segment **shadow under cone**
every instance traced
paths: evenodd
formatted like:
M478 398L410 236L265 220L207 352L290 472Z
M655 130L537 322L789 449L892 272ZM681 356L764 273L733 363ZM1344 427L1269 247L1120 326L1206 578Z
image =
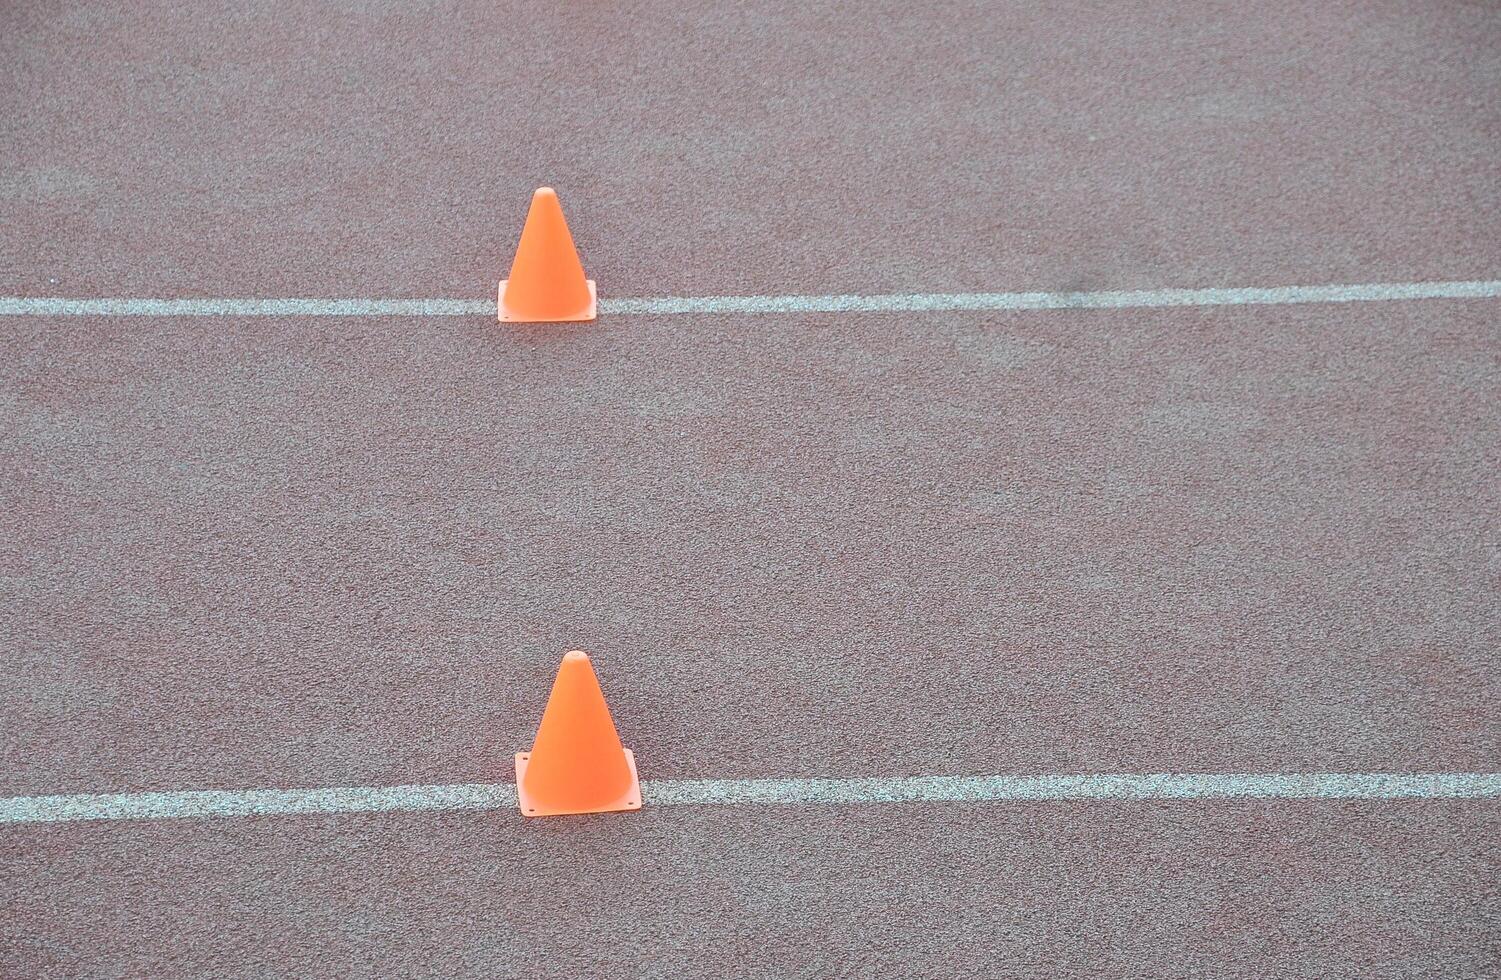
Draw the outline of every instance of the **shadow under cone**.
M529 816L589 813L639 809L642 801L632 752L623 748L587 653L575 650L564 656L531 751L516 755L518 797L522 812Z
M552 322L593 320L596 315L595 284L586 278L556 193L552 188L542 187L534 193L508 279L500 281L498 292L498 319L503 322Z

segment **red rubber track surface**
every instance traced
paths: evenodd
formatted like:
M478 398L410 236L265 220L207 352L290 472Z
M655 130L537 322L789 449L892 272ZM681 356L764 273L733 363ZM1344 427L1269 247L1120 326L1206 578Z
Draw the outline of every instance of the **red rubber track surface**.
M0 795L501 781L532 734L561 651L589 648L644 779L1118 772L1494 771L1501 768L1496 472L1501 468L1501 364L1494 299L1284 307L1008 313L603 317L592 326L502 328L486 318L4 318L0 346ZM32 296L493 296L534 186L556 185L601 297L1230 286L1497 278L1501 256L1501 28L1493 4L767 4L240 4L44 4L0 10L0 294ZM589 975L1485 976L1501 971L1496 802L1202 802L651 808L624 817L524 822L516 811L16 826L0 830L0 976Z

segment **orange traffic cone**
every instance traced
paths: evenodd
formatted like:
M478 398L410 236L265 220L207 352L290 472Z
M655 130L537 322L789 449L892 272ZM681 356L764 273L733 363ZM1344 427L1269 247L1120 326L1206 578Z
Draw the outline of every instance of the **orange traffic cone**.
M534 193L508 279L500 281L498 291L498 319L502 322L533 322L588 321L596 318L596 294L594 281L586 279L556 193L552 188L542 187Z
M640 809L641 793L632 750L623 748L587 654L580 650L565 654L531 751L514 756L520 807L526 816L577 814Z

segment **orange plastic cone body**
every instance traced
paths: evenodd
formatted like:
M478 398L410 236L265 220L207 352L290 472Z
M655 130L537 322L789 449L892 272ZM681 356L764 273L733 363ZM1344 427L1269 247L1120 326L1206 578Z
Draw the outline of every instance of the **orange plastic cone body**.
M566 654L559 670L531 752L516 754L518 796L522 812L529 816L589 813L640 809L641 795L632 751L623 748L587 653L575 651Z
M503 322L545 322L594 320L596 313L595 284L586 278L555 191L544 186L534 193L508 279L500 281L498 292L498 319Z

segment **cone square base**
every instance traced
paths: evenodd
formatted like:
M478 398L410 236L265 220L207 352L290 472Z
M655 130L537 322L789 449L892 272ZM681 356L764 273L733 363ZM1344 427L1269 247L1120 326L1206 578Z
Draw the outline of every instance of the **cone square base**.
M598 807L585 809L550 808L530 798L522 787L530 753L516 753L515 765L519 806L525 816L534 817L640 810L642 799L633 751L627 747L624 752L631 774L631 784L620 797Z
M511 313L506 307L504 298L508 280L501 280L498 285L497 300L498 318L499 322L516 322L525 323L548 322L582 322L595 320L597 315L597 303L596 284L594 280L586 280L590 298L587 308L577 315L553 318L540 318Z

